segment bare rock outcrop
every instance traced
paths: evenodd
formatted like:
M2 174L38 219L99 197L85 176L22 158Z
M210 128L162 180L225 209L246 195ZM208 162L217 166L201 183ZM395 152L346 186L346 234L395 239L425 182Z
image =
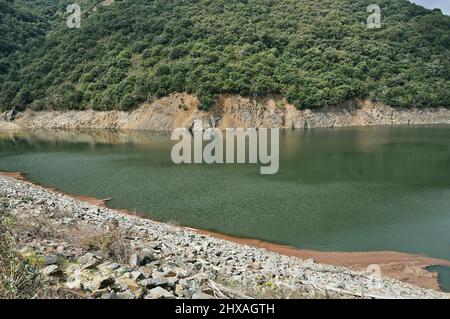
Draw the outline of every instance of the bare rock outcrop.
M358 126L393 125L434 124L450 124L450 108L400 109L369 101L354 100L338 107L329 107L317 110L299 110L281 97L251 98L228 94L223 94L218 97L217 102L211 110L207 111L198 109L199 101L195 96L183 93L178 93L149 102L130 112L118 111L48 111L34 112L29 110L16 114L12 118L5 112L0 121L0 129L35 128L64 129L132 129L162 131L168 131L181 127L190 128L195 120L202 120L205 126L214 126L222 129L241 127L301 129L323 127L328 128Z

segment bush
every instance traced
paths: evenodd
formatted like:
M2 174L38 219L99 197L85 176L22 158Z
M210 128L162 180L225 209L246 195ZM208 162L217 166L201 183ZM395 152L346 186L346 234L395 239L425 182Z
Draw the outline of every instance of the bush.
M116 223L110 223L107 230L99 234L93 236L89 236L82 241L82 245L89 251L95 251L99 252L105 256L105 257L110 258L117 262L127 263L132 253L132 250L127 239L126 238L126 234L120 229Z

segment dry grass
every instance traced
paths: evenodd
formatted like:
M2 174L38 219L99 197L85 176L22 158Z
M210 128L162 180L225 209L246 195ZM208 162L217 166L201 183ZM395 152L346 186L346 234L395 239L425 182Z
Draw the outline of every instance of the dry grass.
M180 227L179 223L174 220L170 220L165 223L167 226L167 231L172 233L176 233L180 231L181 229L181 225Z
M43 266L43 258L34 253L22 253L18 251L18 243L26 237L45 239L63 238L67 233L67 229L62 228L50 222L44 216L20 216L12 215L7 200L6 201L0 193L0 299L68 299L81 298L76 293L63 288L57 287L48 282L41 273Z
M120 263L127 263L132 253L132 249L130 245L125 232L119 227L117 223L113 222L107 226L105 230L90 232L90 234L94 233L96 235L85 235L80 238L80 245L86 250L100 252L105 257ZM86 233L86 230L82 231Z
M11 216L7 202L0 199L0 298L14 299L21 298L40 298L46 291L42 276L39 271L41 266L35 260L24 257L17 251L16 236L16 226L15 219Z
M42 216L36 215L31 216L28 214L23 218L19 217L18 222L21 234L26 234L32 238L66 242L71 246L80 248L84 251L89 251L98 253L104 257L120 263L127 263L132 253L132 249L126 233L120 228L116 221L113 221L101 228L97 228L89 226L71 225L63 225L54 222L46 216L45 211Z

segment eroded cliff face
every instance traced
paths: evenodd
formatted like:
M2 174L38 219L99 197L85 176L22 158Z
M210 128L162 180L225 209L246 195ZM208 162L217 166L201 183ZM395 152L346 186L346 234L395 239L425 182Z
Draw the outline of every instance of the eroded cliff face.
M213 108L207 112L198 109L199 102L197 98L188 94L180 93L164 97L143 105L132 112L116 111L46 111L38 112L28 111L17 114L12 118L4 113L0 121L0 129L38 128L61 129L132 129L162 131L168 131L181 127L190 128L196 119L202 120L205 127L217 127L222 129L239 127L244 128L252 127L261 128L287 128L298 129L322 127L328 128L335 127L412 124L450 124L450 109L446 108L430 109L396 109L367 101L355 100L339 107L328 108L317 110L299 110L287 103L284 99L276 97L258 98L248 98L235 95L221 95Z

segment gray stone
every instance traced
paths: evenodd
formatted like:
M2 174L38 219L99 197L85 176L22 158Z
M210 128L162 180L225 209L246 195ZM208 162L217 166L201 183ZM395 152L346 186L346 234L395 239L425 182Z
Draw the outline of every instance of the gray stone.
M111 285L113 285L115 282L114 278L107 276L103 276L105 277L99 277L95 278L91 281L88 282L84 284L84 288L92 292L104 289Z
M105 292L105 293L101 295L101 299L108 299L106 300L113 299L117 299L116 292L114 291L110 291L112 292Z
M94 281L91 281L83 283L83 285L84 289L92 292L98 289L98 282Z
M145 279L140 282L141 285L144 286L149 289L160 286L163 287L175 287L175 286L179 281L179 279L174 277L169 278L161 277L155 277L153 278Z
M7 112L5 112L4 117L5 120L10 122L15 120L17 114L15 110L11 110Z
M81 269L89 269L94 268L99 265L101 264L101 258L97 256L92 253L86 253L86 254L79 258L78 262L82 265Z
M192 299L214 299L214 297L208 294L201 292L197 292L192 295Z
M79 290L84 288L83 287L83 286L80 279L76 279L72 281L66 283L66 287L69 289Z
M144 274L140 271L132 271L131 274L131 279L132 277L135 281L144 279L145 278Z
M152 252L148 251L143 251L141 254L141 265L145 265L159 260Z
M250 264L249 267L250 268L254 270L258 270L262 269L261 263L259 262L254 262Z
M116 292L114 298L112 299L135 299L135 297L133 293L128 290L121 292Z
M53 265L57 264L58 262L58 257L55 255L49 255L44 257L44 263L46 266Z
M175 297L172 293L160 287L156 287L148 291L148 292L144 298L147 299L174 299Z
M109 286L114 284L115 283L115 279L111 277L107 276L106 276L98 279L99 284L98 285L98 289L103 289Z
M47 276L57 276L61 274L62 274L62 272L57 265L50 265L46 267L42 270L42 273Z
M116 273L120 274L122 275L127 273L131 273L132 269L127 267L122 267L120 266L119 268L115 269Z
M133 254L130 258L129 261L129 265L132 267L139 267L141 263L140 264L140 259L138 255L137 254Z
M112 271L113 270L118 270L121 266L120 264L116 263L111 263L110 267Z
M174 292L176 296L180 297L184 297L186 293L184 287L182 285L178 284L175 287L175 288Z

